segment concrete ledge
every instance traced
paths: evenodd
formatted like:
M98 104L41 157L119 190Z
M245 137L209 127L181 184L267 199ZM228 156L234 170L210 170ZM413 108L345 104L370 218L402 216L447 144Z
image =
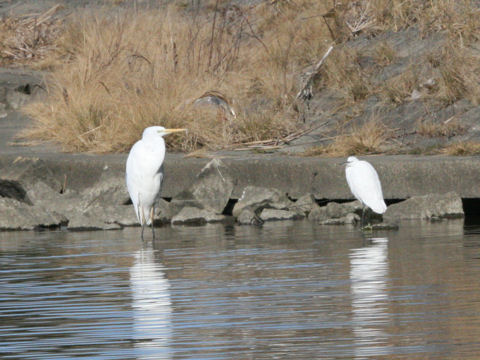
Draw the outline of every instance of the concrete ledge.
M226 153L217 155L229 168L235 183L232 198L238 198L247 185L277 188L287 193L293 198L297 198L307 193L312 193L318 199L352 199L344 175L344 166L338 164L346 159L309 158L288 156ZM364 156L360 158L370 161L378 171L382 183L385 199L402 199L417 195L454 191L464 198L480 198L480 156L468 157L420 156L405 156ZM67 187L80 190L93 186L100 177L105 176L124 177L126 154L104 155L49 153L26 153L20 150L21 156L11 152L7 154L0 154L0 179L17 167L34 166L37 170L36 177L42 177L42 171L47 171L58 179L59 183L67 182ZM166 175L162 191L162 197L172 197L191 185L197 173L211 159L205 158L186 158L180 154L167 154L165 165Z

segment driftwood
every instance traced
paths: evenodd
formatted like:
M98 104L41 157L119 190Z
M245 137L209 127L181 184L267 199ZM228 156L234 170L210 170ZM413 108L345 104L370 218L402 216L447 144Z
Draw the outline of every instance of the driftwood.
M315 66L313 70L305 74L307 77L305 83L300 91L297 93L296 98L304 101L312 98L313 94L312 85L313 85L313 81L315 77L318 73L321 67L333 49L333 44L328 49L324 55L320 60Z

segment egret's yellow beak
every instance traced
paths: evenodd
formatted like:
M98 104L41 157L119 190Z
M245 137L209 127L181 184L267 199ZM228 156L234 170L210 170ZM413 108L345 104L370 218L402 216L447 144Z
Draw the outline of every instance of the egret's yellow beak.
M177 128L175 129L164 129L163 132L167 134L178 132L182 132L185 131L186 133L187 129L183 128Z

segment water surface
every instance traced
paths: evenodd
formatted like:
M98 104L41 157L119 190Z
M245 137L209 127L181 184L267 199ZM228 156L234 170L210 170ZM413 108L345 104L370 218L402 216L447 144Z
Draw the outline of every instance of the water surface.
M479 358L480 350L480 234L476 228L464 228L462 220L437 223L406 222L396 231L363 234L355 228L346 226L319 226L306 221L269 223L262 227L212 225L201 227L163 227L156 230L159 240L140 242L138 227L120 231L75 233L63 232L18 232L0 233L0 359L68 359L79 357L94 359L290 359L338 358L351 359Z

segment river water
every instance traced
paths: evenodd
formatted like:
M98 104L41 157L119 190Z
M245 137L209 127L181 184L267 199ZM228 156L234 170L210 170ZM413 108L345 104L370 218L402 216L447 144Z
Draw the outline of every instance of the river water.
M157 240L141 242L138 228L106 232L16 232L0 233L0 359L69 359L80 357L91 359L467 359L480 358L480 228L465 227L462 221L402 223L400 230L362 234L358 229L347 226L318 226L307 221L267 223L263 227L211 225L202 227L164 227L157 229Z

